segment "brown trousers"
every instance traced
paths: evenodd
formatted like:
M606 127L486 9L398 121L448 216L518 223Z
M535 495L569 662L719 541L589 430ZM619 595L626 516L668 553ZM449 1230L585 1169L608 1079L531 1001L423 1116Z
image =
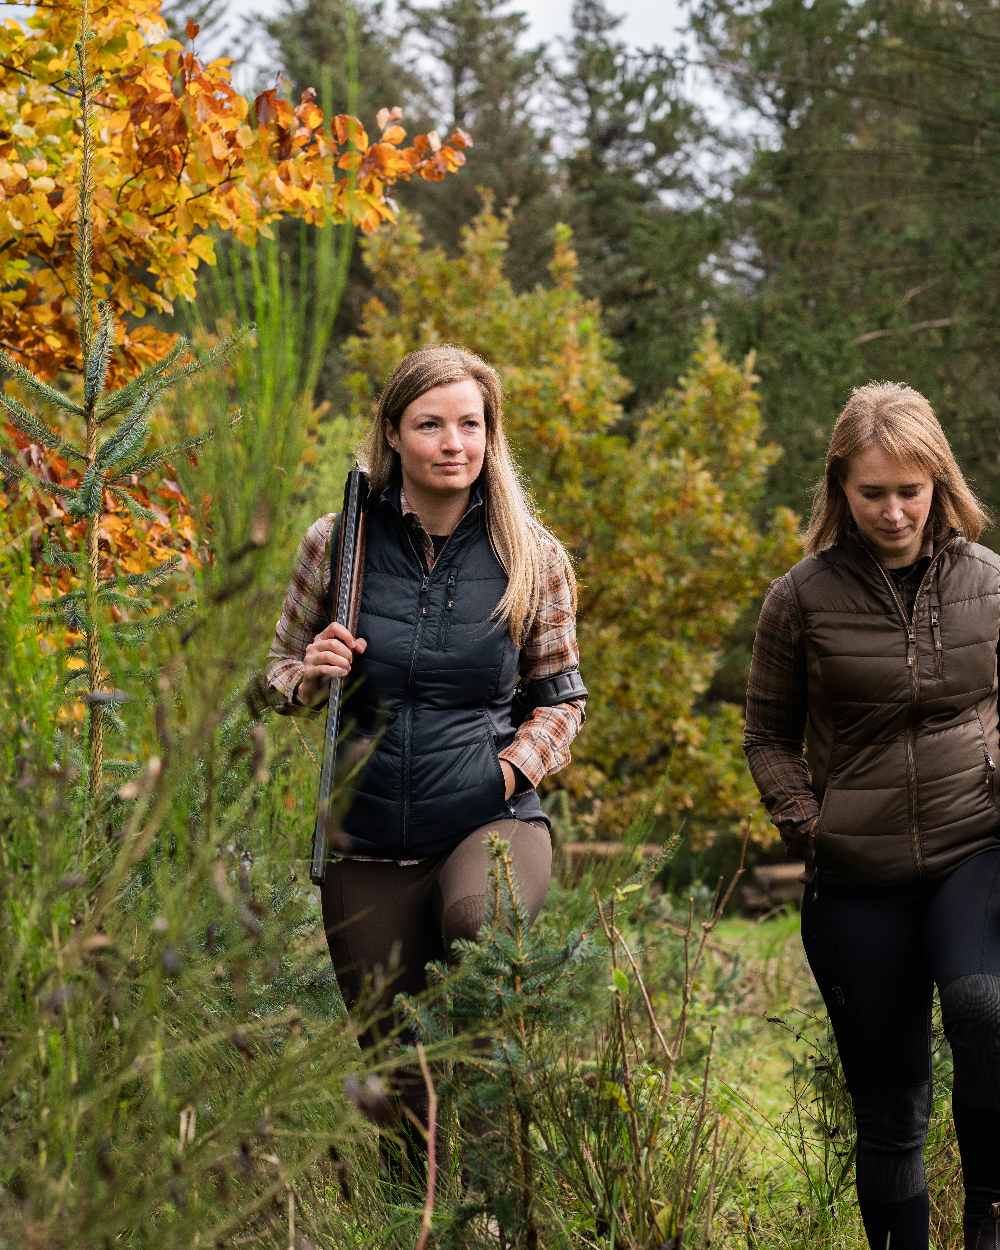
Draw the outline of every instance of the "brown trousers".
M349 1010L361 1001L379 1017L359 1036L362 1047L372 1046L396 1024L390 1007L396 993L418 994L427 987L425 964L448 958L453 940L475 938L486 917L490 858L485 839L494 832L508 842L521 900L532 921L544 903L550 882L552 853L548 827L541 821L500 820L471 832L452 851L406 867L392 862L341 860L329 865L321 892L324 927L340 989ZM396 1081L404 1103L426 1124L426 1093L418 1070L400 1072Z

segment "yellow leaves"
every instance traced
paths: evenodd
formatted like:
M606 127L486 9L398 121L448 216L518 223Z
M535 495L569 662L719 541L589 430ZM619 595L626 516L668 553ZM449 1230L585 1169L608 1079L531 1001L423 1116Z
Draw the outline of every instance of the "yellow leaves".
M189 248L196 257L211 265L216 264L216 259L213 241L210 236L202 234L196 236L189 241Z
M354 147L363 152L367 150L369 143L367 131L359 120L349 115L339 114L333 120L333 133L338 143L342 146L349 143Z
M402 110L398 105L391 108L383 108L379 109L376 115L376 122L380 131L384 132L389 125L399 120L402 116Z
M378 111L376 144L357 117L326 118L310 90L295 105L271 88L250 101L234 89L226 57L204 64L190 45L166 38L158 0L104 0L93 12L92 65L106 77L95 125L96 220L101 236L95 259L95 286L113 291L120 310L167 309L176 296L194 297L197 265L212 262L209 242L187 244L214 229L230 231L245 244L289 214L316 224L349 220L368 233L394 218L388 195L395 181L416 177L438 181L460 167L468 137L416 136L408 148L398 106ZM49 375L77 366L72 304L64 296L72 284L72 248L80 156L78 126L72 104L50 84L69 64L79 14L73 6L40 6L27 22L0 26L0 49L7 64L30 66L35 77L17 81L17 91L0 90L0 337L19 344L39 372ZM112 372L130 374L149 361L150 340L126 324ZM38 328L37 310L56 301L61 312L43 335Z

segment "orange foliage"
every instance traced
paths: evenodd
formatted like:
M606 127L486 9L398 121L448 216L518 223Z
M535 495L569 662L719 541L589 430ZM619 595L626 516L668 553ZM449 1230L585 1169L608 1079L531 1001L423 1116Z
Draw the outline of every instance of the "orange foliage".
M162 476L155 484L146 485L133 478L128 484L129 492L139 505L149 509L156 519L136 522L123 502L105 490L99 530L100 579L145 572L174 557L181 557L180 571L198 569L204 556L199 552L196 523L186 496L171 476ZM60 504L57 496L14 488L5 494L0 480L0 508L5 512L4 529L16 537L30 536L34 553L39 551L46 533L70 554L82 548L87 519L71 516ZM83 473L60 455L45 451L12 428L9 435L18 447L20 461L39 479L60 486L77 488ZM67 592L78 583L69 567L46 569L46 575L35 582L35 597L40 602ZM169 464L164 466L165 474L171 473ZM115 619L121 615L113 609Z
M374 143L356 117L325 117L310 89L295 106L270 89L251 102L234 88L226 57L204 64L191 48L167 37L159 0L106 0L93 6L90 62L103 76L95 123L94 295L109 299L122 318L171 312L176 298L193 299L200 265L214 263L211 229L223 230L248 243L280 217L293 216L314 224L349 222L369 233L394 216L387 194L395 182L413 177L438 180L461 167L469 138L458 130L443 144L435 134L419 135L407 147L398 109L381 109ZM73 247L81 153L77 103L64 86L80 19L76 6L40 6L24 26L11 17L0 25L0 342L40 376L49 377L81 366L72 301ZM151 326L124 326L113 374L130 375L164 355L171 336Z

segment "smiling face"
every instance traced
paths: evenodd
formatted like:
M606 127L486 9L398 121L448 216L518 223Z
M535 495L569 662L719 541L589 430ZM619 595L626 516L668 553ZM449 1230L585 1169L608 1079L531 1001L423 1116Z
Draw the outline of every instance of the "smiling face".
M428 390L404 408L398 430L387 428L387 440L400 456L404 489L410 499L418 499L423 495L455 495L469 490L482 470L486 446L486 425L483 394L475 380L468 378Z
M917 465L894 460L878 447L871 446L850 457L842 485L850 511L859 529L885 568L905 567L919 557L934 496L934 483L930 475Z

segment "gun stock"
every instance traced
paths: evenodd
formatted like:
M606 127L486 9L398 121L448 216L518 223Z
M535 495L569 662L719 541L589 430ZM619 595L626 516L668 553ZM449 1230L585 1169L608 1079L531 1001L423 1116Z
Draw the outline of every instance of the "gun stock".
M337 544L331 585L332 619L343 625L353 634L357 626L364 566L365 526L365 510L368 494L368 479L357 466L349 473L345 487L343 508L339 519ZM316 820L311 847L310 877L315 884L323 884L328 856L327 831L331 807L343 695L343 679L333 678L330 684Z

